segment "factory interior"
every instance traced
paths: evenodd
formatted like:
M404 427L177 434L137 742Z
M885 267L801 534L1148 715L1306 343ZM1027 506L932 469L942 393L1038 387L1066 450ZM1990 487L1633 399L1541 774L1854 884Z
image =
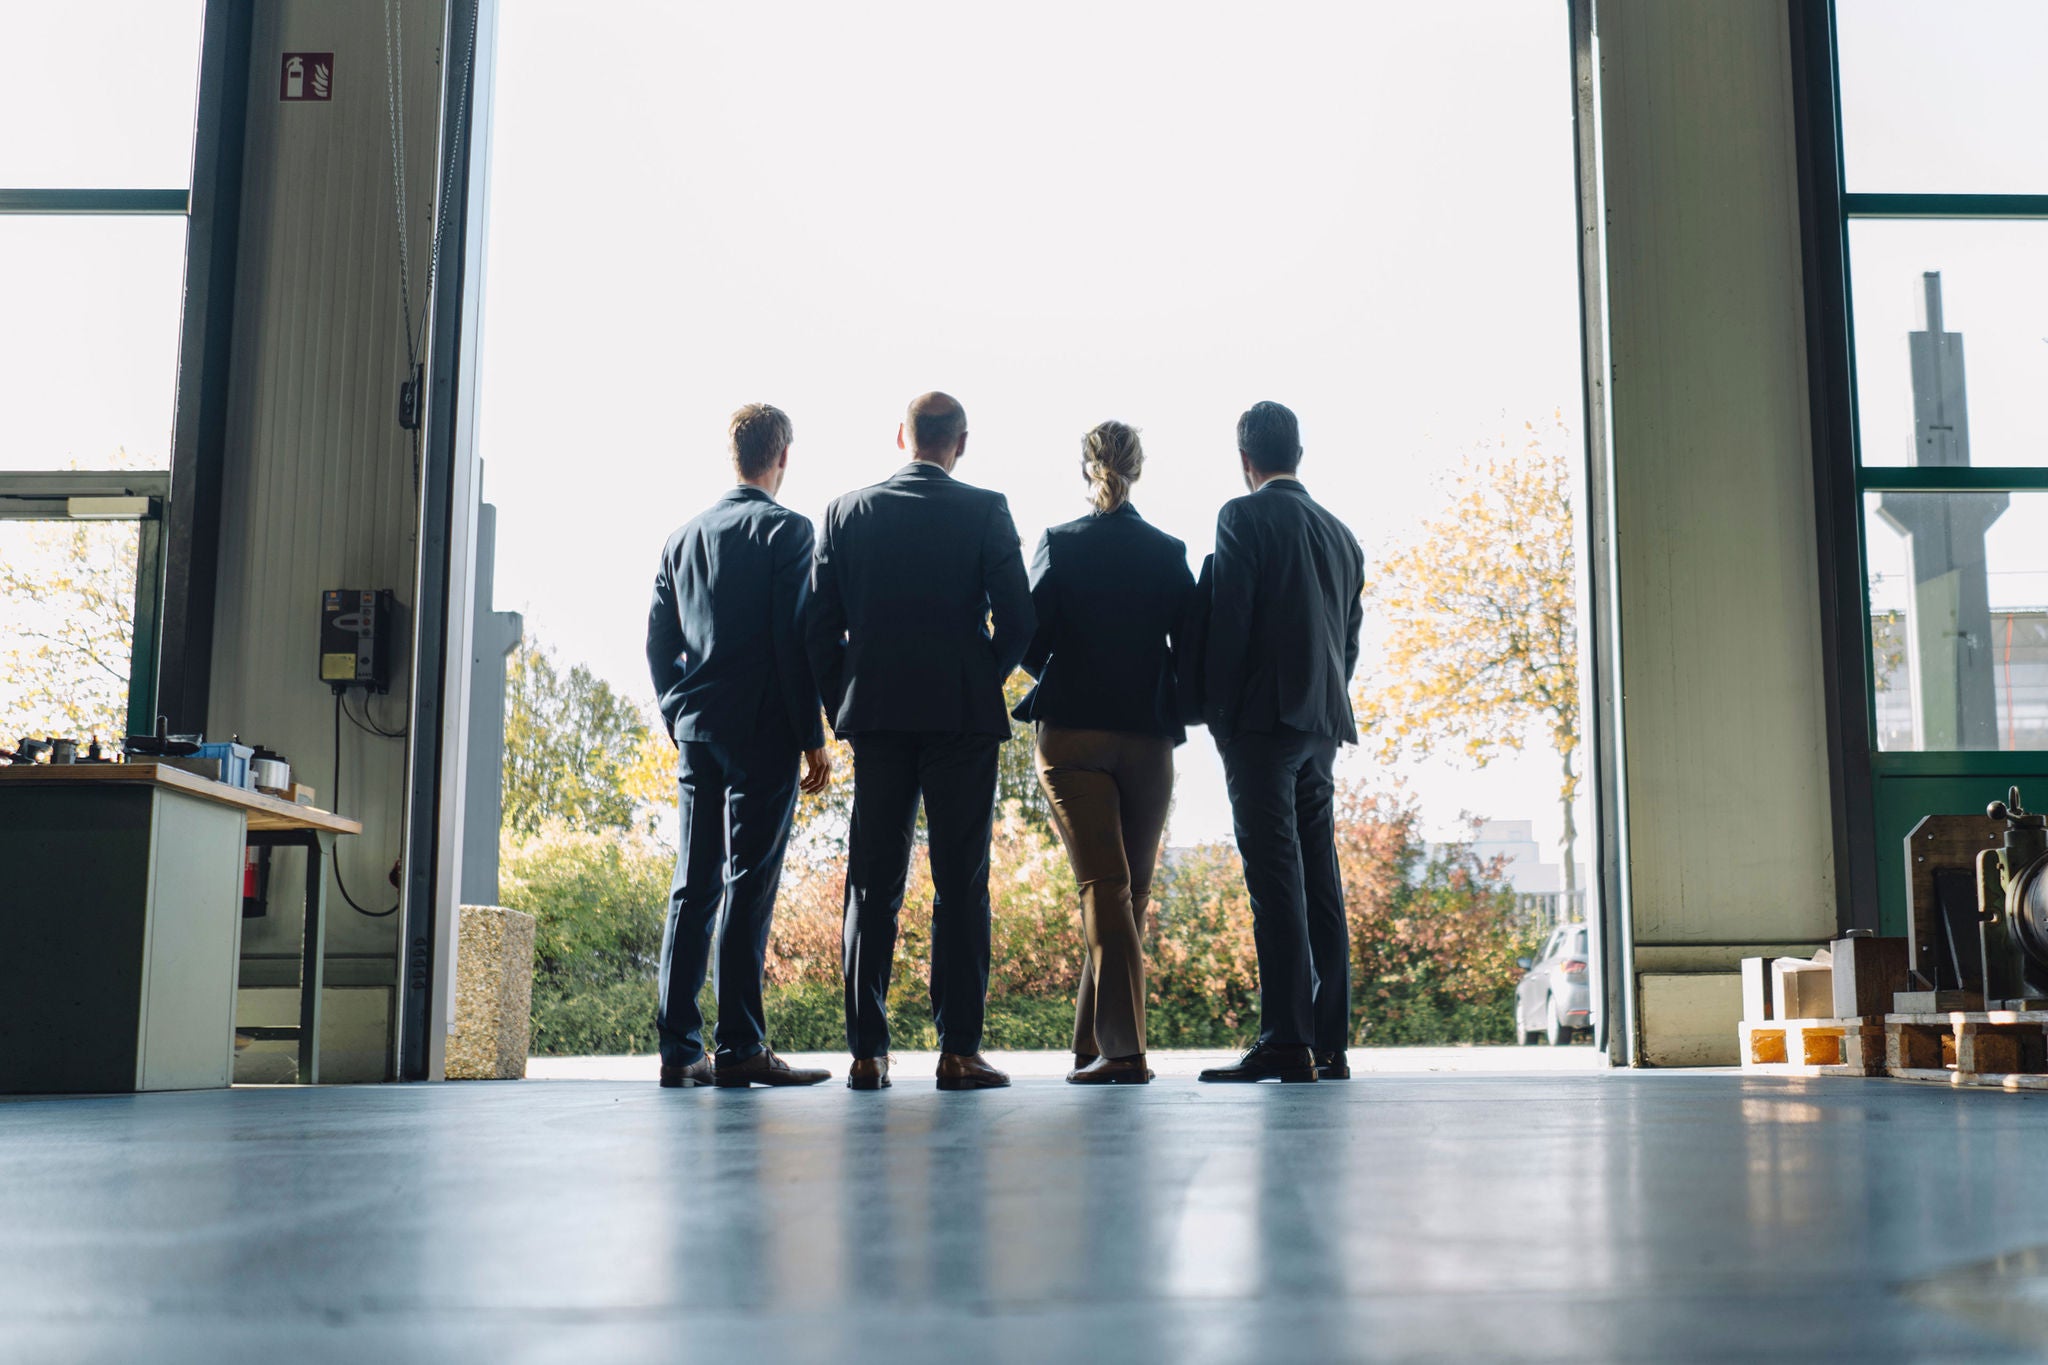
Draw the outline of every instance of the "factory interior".
M492 592L497 528L478 431L499 27L521 0L193 0L195 50L128 54L189 72L190 124L102 130L109 147L171 138L182 181L107 155L37 159L38 130L88 114L117 38L54 6L0 56L0 331L38 328L32 303L68 288L38 256L64 232L116 275L147 256L181 279L168 461L64 468L42 448L0 449L0 526L120 527L136 563L125 760L5 734L0 744L0 1189L0 1361L610 1361L2022 1360L2048 1352L2048 1106L2048 855L2048 678L2048 577L2028 519L2048 485L2043 392L2048 175L2039 84L2005 79L2046 55L2030 0L1559 0L1549 64L1573 144L1584 461L1579 557L1594 1035L1585 1068L1362 1072L1347 1084L1075 1091L1038 1072L985 1094L669 1090L611 1079L456 1080L525 1073L525 1033L510 1059L466 1058L456 1022L492 952L497 888L505 665L522 625ZM33 406L35 374L90 359L44 350L30 332L1 341L0 403ZM10 105L5 72L27 62L63 73L62 108ZM587 485L564 452L562 516L596 515L633 491ZM1885 252L1925 262L1857 292ZM1896 59L1924 44L1945 54L1923 80ZM603 185L583 208L603 237Z

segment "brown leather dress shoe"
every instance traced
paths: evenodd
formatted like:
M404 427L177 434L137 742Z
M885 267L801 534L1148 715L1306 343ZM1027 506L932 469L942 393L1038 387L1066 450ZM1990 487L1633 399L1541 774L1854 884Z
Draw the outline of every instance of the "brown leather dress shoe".
M765 1046L761 1051L739 1061L719 1064L716 1068L715 1083L718 1087L743 1088L756 1084L767 1086L806 1086L818 1084L829 1078L831 1072L821 1069L800 1069L791 1067Z
M1078 1051L1074 1052L1074 1070L1078 1071L1086 1068L1091 1064L1098 1060L1098 1054Z
M1011 1079L1004 1073L992 1067L977 1053L970 1054L942 1053L937 1070L937 1088L946 1091L973 1090L1008 1087Z
M1080 1085L1125 1085L1149 1083L1154 1074L1146 1065L1144 1053L1128 1057L1118 1058L1099 1057L1069 1073L1066 1079L1068 1083Z
M714 1084L715 1066L712 1058L707 1055L686 1066L661 1066L659 1083L661 1088L692 1088Z
M1273 1047L1254 1045L1235 1065L1205 1069L1199 1073L1198 1080L1209 1083L1230 1082L1248 1083L1276 1079L1284 1083L1315 1082L1318 1076L1312 1051L1307 1047Z
M1350 1080L1351 1076L1347 1053L1342 1049L1316 1053L1315 1063L1319 1080Z
M847 1083L848 1089L869 1091L887 1088L891 1085L889 1077L889 1058L885 1055L875 1058L853 1058L849 1068Z

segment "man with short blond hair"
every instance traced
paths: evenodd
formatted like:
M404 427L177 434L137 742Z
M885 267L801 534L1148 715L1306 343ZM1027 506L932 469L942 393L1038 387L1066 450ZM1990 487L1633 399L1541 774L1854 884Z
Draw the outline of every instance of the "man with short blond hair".
M679 752L679 843L662 952L657 1020L664 1087L816 1084L830 1073L789 1068L767 1045L761 991L767 938L798 791L819 792L831 780L818 696L799 633L815 537L810 521L774 501L787 469L794 429L786 413L756 402L732 414L728 445L739 484L670 538L658 567L647 633L647 657L663 717ZM716 934L717 1049L715 1059L704 1049L698 1000Z

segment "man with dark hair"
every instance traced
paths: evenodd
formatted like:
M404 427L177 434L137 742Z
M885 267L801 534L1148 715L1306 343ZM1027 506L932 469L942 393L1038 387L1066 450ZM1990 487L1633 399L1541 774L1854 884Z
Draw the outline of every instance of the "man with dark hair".
M849 837L844 934L845 1003L851 1089L874 1090L889 1086L887 995L921 798L925 808L933 885L930 997L941 1050L937 1083L940 1090L990 1089L1010 1082L980 1056L990 951L989 854L999 746L1011 733L1002 690L1033 634L1035 619L1017 531L1003 496L956 481L951 473L967 446L967 419L958 400L934 391L913 401L896 438L912 461L884 482L840 497L827 510L817 548L806 631L810 656L834 729L854 748L855 790Z
M774 501L787 470L793 431L787 414L767 404L750 404L733 414L728 434L738 485L668 539L657 572L647 632L647 656L661 712L678 750L680 836L661 959L658 1014L662 1087L812 1085L827 1079L828 1071L791 1069L767 1047L762 995L765 950L797 793L822 791L831 778L818 694L799 633L815 537L809 520ZM705 1053L698 1003L716 930L717 1047L715 1060Z
M1348 689L1359 651L1364 567L1358 540L1295 477L1302 451L1296 414L1275 402L1260 402L1243 414L1238 425L1239 458L1250 494L1225 504L1217 520L1209 628L1203 670L1204 717L1221 753L1253 917L1261 984L1261 1026L1256 1042L1237 1064L1202 1071L1201 1081L1348 1079L1349 936L1334 840L1334 760L1337 746L1357 740Z

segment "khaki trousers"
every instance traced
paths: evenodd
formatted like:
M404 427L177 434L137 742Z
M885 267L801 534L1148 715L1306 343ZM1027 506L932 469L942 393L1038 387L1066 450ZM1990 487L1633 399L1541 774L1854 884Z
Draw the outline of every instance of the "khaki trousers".
M1173 744L1167 736L1075 729L1040 724L1035 752L1038 774L1079 884L1083 928L1088 950L1077 1002L1074 1049L1077 1053L1121 1057L1144 1053L1145 993L1142 936L1150 886L1168 814L1173 782Z

